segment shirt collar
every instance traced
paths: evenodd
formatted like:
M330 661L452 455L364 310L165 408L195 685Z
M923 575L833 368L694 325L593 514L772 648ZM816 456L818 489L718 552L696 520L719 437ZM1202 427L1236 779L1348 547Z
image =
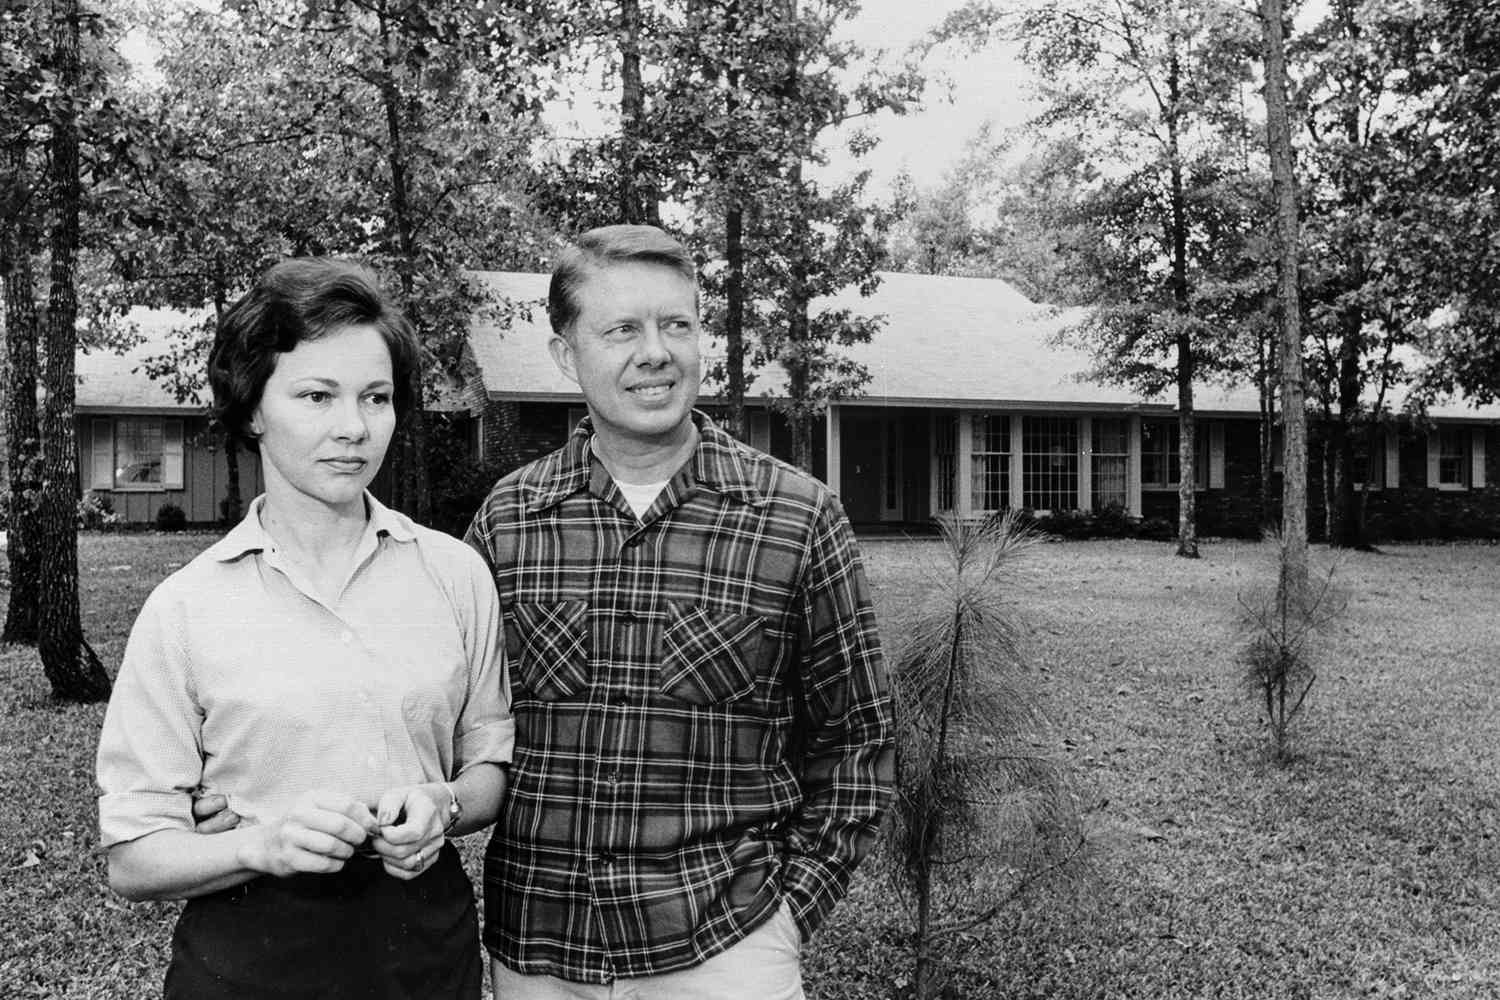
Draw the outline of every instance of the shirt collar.
M688 464L697 483L756 507L762 502L762 497L745 468L743 446L701 411L693 410L691 417L699 430L699 442ZM535 486L533 495L527 505L528 512L536 513L589 486L593 460L590 442L593 432L591 417L584 416L561 450L556 452L550 473Z
M266 550L273 547L273 542L261 523L260 513L265 501L265 494L261 494L252 501L243 519L221 539L205 551L209 557L222 562L232 561L250 552ZM369 516L366 530L378 536L385 533L398 543L415 540L415 531L409 519L385 506L366 490L364 498Z

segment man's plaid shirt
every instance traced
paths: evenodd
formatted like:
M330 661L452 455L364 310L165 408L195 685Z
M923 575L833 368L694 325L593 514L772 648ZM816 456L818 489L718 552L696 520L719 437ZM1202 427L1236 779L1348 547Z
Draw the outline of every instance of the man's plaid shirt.
M854 867L868 850L890 793L895 768L891 703L865 576L842 507L825 486L791 467L743 445L695 412L701 444L640 521L590 449L591 425L585 419L563 448L502 479L476 515L467 537L494 569L504 612L517 738L506 799L485 859L485 945L513 970L593 983L689 968L726 949L771 915L785 896L806 939L844 894Z

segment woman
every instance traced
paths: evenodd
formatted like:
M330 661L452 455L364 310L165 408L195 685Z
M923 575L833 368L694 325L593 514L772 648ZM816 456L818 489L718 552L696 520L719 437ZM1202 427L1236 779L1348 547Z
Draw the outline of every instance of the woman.
M494 821L513 741L494 584L482 559L454 538L419 527L367 493L400 418L416 403L409 388L419 352L410 327L365 268L347 262L305 258L277 264L224 315L208 364L216 417L225 431L259 453L266 488L237 528L155 588L132 630L102 731L98 757L101 828L112 887L129 899L187 898L174 935L165 991L167 997L479 997L481 966L472 888L447 837L464 834ZM218 833L194 832L194 792L223 797L242 822Z

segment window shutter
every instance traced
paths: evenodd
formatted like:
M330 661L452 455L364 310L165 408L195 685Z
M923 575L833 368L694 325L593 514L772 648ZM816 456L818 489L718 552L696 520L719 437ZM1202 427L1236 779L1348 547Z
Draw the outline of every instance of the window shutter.
M1392 489L1400 487L1399 436L1394 430L1387 430L1382 433L1385 452L1385 471L1384 482L1385 488Z
M114 488L114 463L113 420L106 418L95 418L92 422L91 467L90 488L108 490Z
M1472 432L1471 461L1471 487L1475 489L1484 488L1486 484L1485 467L1486 463L1485 446L1485 428L1474 428Z
M184 485L184 457L183 424L181 420L168 419L163 421L162 429L163 487L167 489L182 489Z
M1440 464L1440 443L1438 433L1434 430L1427 433L1427 466L1426 485L1430 488L1439 488Z
M1209 425L1209 489L1223 489L1225 484L1225 428L1222 422L1214 422Z

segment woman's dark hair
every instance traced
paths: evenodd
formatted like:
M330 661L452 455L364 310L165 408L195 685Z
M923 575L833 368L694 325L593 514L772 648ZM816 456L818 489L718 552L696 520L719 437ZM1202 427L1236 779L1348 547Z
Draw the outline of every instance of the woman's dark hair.
M398 422L404 419L415 402L414 376L419 367L419 347L410 322L385 293L372 270L352 261L329 258L299 258L282 261L265 272L250 290L222 315L208 360L208 375L213 395L212 416L226 433L251 451L258 450L256 439L249 431L250 422L281 353L291 352L300 344L354 325L371 325L381 334L391 356L394 406Z
M641 225L611 225L588 230L561 253L555 264L549 286L548 312L552 330L559 336L568 336L581 308L578 291L592 271L613 265L629 263L649 263L665 267L675 272L694 285L696 296L697 276L693 258L682 244L659 228Z

